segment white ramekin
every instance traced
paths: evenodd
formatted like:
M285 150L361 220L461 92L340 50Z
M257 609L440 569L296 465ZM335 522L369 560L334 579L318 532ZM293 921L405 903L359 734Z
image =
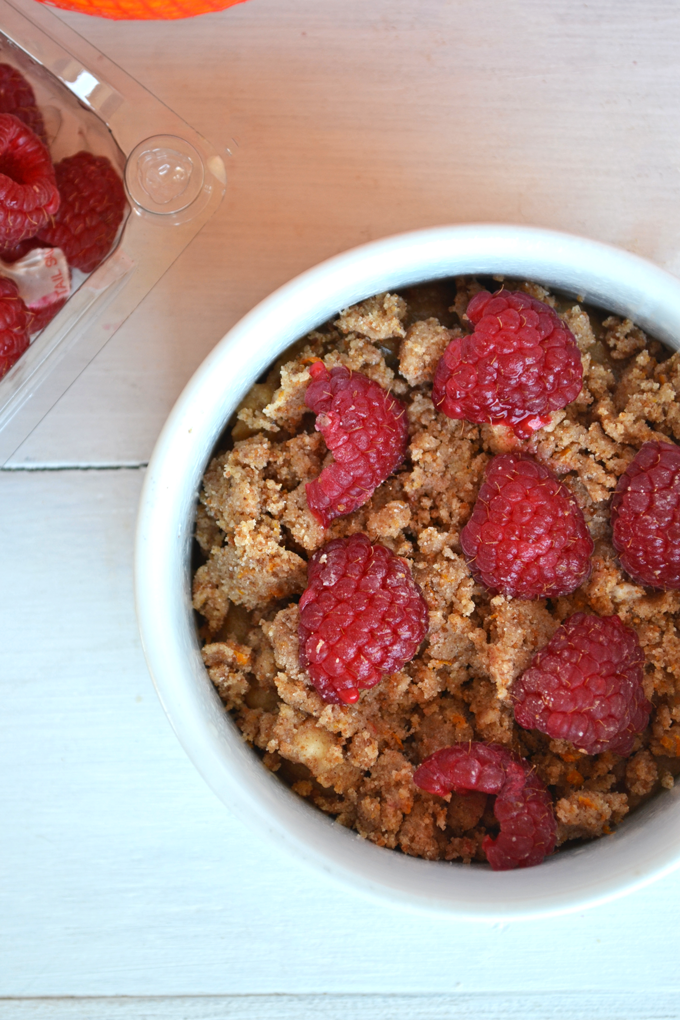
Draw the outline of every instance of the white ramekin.
M152 456L141 500L136 547L136 596L138 617L146 656L161 702L185 750L214 792L238 815L282 846L345 884L389 902L467 919L504 920L552 915L607 901L650 883L680 866L680 786L665 792L622 823L614 835L555 855L536 868L494 874L485 867L426 861L379 848L338 825L290 791L262 765L225 712L202 663L190 603L190 556L195 508L203 472L227 420L253 382L285 347L347 306L370 295L445 276L476 273L499 273L543 283L630 318L673 348L680 348L680 281L642 258L593 241L555 232L514 226L466 225L412 232L370 243L333 258L291 281L256 307L220 341L189 382L170 415Z

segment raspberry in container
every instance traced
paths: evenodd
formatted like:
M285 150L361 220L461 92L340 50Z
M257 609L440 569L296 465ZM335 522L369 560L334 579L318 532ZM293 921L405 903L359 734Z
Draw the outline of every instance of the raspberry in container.
M211 144L137 82L46 9L34 4L29 9L0 0L0 278L0 465L8 459L177 258L220 205L226 185L225 164Z

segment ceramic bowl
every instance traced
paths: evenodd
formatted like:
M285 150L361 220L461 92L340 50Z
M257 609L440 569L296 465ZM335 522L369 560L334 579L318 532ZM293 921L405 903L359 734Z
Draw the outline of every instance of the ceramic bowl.
M377 847L337 824L296 795L263 766L223 708L202 663L190 601L190 555L195 511L202 475L228 419L257 377L287 346L347 306L373 294L451 275L499 273L543 283L629 318L674 349L680 347L680 281L649 262L621 250L578 237L537 229L510 226L466 225L407 233L359 247L325 262L288 283L257 306L222 339L189 382L168 419L151 459L141 500L136 547L136 593L138 617L146 656L161 702L185 750L214 792L237 814L263 834L353 890L361 890L390 903L467 919L505 920L558 914L613 899L663 876L680 865L680 785L658 796L621 824L614 835L558 853L536 868L494 873L487 866L425 861Z

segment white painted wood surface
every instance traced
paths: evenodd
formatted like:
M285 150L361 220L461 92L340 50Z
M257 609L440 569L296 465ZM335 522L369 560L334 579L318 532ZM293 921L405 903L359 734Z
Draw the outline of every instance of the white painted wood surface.
M179 390L213 344L255 302L296 273L346 247L395 231L445 222L505 220L558 227L624 245L680 274L679 6L660 0L601 0L587 5L552 0L253 0L221 14L177 24L116 24L73 15L60 15L232 156L227 197L219 212L153 292L0 473L1 767L0 1018L184 1018L188 1020L363 1017L617 1018L680 1018L679 874L615 904L558 920L498 926L450 923L383 907L346 893L254 837L210 793L179 747L152 690L137 637L131 590L132 533L142 470L119 465L142 465Z
M0 1000L0 1020L128 1020L131 1016L138 1020L405 1020L547 1020L619 1020L623 1017L634 1017L638 1020L677 1020L677 996L663 992L654 994L642 993L604 995L596 993L548 993L539 994L501 995L478 993L474 995L320 995L129 997Z
M0 608L3 630L1 773L4 779L0 859L4 863L0 992L5 996L125 996L412 994L469 996L481 992L498 997L542 993L589 993L639 996L642 984L652 1009L658 996L680 995L680 963L676 939L680 874L617 903L558 920L500 925L454 923L378 906L358 895L352 896L255 837L220 804L194 770L171 732L148 678L137 635L132 602L131 554L135 512L142 470L0 472L3 567Z

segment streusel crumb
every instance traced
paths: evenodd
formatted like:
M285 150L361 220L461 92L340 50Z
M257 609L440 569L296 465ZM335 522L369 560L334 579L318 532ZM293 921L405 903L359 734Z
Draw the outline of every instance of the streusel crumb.
M529 759L553 796L560 844L607 835L626 814L658 792L672 787L680 768L680 592L653 592L634 583L621 569L610 539L609 500L618 480L642 444L654 438L680 442L680 360L629 321L601 314L530 283L504 282L553 306L577 338L585 378L581 395L524 442L503 426L477 425L447 418L435 410L430 396L435 367L449 341L470 329L464 313L470 300L488 282L462 277L377 296L345 310L332 322L299 341L248 394L235 416L227 449L215 456L206 473L195 527L200 563L194 577L194 605L202 618L203 659L216 689L244 735L271 769L299 795L378 845L433 860L483 861L482 839L498 832L491 799L479 793L438 798L415 787L411 776L422 760L440 748L463 740L501 743ZM415 658L349 706L325 703L299 664L297 600L306 586L307 562L324 542L362 532L406 559L429 607L429 635ZM643 690L654 706L650 724L627 759L609 752L587 756L571 745L516 726L509 690L564 619L576 612L616 615L637 632L646 660ZM488 462L494 454L525 451L534 455L565 483L581 509L595 544L591 577L570 596L526 602L489 594L474 582L460 548L460 533L469 518ZM304 485L318 476L330 457L303 399L315 360L365 374L407 403L410 439L407 461L360 508L323 529L308 510Z

